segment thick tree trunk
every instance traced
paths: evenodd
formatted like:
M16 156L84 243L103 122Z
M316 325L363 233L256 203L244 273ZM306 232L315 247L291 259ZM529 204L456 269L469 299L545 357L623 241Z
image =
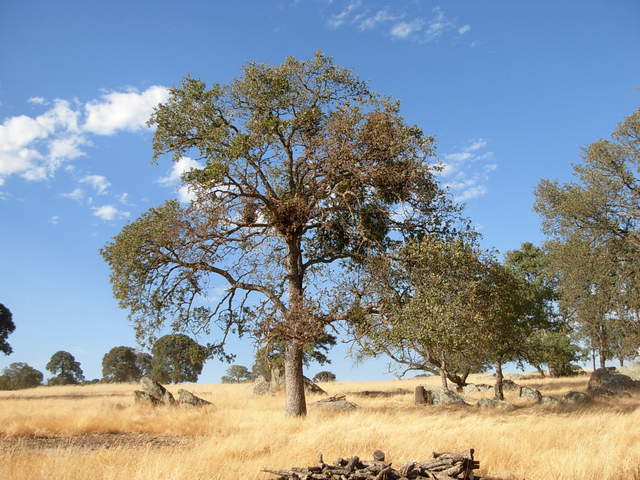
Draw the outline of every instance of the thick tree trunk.
M606 367L606 344L603 340L599 339L598 352L600 368L605 369Z
M288 416L306 416L306 405L303 376L303 350L302 346L299 342L289 341L285 347L285 388L286 392L285 414Z
M624 358L622 357L619 358L620 367L623 367L624 365Z
M541 365L536 365L535 367L538 372L543 379L545 377L545 373L544 370Z
M496 383L495 381L495 397L499 400L504 400L503 385L503 378L502 365L500 360L497 360L495 363Z
M286 416L306 416L306 404L304 388L303 365L303 344L299 337L299 315L302 309L303 301L303 276L302 257L299 237L292 236L287 239L288 251L287 261L289 308L295 317L286 320L290 323L289 328L293 338L288 340L285 346L285 387L286 393L285 412Z

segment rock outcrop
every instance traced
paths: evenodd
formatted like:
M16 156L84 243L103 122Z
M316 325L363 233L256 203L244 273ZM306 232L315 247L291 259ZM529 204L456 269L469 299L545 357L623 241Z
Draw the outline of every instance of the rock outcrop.
M336 395L334 396L328 397L311 404L311 407L316 408L329 410L342 411L349 411L358 408L357 404L354 403L347 400L345 395Z

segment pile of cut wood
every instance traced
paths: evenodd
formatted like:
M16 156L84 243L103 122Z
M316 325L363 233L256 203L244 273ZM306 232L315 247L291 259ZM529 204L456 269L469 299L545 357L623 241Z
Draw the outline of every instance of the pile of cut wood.
M322 454L318 455L317 465L308 467L294 467L287 470L275 470L265 469L262 471L279 476L276 480L444 480L457 479L474 480L473 470L479 469L479 462L473 459L474 449L459 454L434 452L432 460L420 462L413 461L409 462L397 469L392 468L391 463L385 461L385 453L379 450L373 451L373 461L362 461L356 456L344 459L340 458L330 465L324 462Z

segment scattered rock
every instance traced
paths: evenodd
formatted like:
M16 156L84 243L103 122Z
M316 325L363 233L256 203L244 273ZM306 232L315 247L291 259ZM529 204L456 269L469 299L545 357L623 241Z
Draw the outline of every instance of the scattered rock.
M479 400L476 407L483 409L495 409L512 410L516 407L511 403L493 398L484 398Z
M493 391L494 387L490 385L486 384L468 384L463 387L463 392L466 393L488 393Z
M558 407L561 405L561 401L554 397L548 396L542 396L540 403L544 406L553 408Z
M160 401L156 398L143 391L136 390L134 393L134 400L136 404L148 406L156 406L160 404Z
M586 392L571 391L564 394L563 399L564 403L577 404L585 404L591 402L591 398Z
M433 405L461 405L470 406L461 395L449 390L444 390L441 388L426 391L431 393L431 396Z
M304 388L306 393L319 394L323 395L327 395L327 392L325 391L315 383L311 380L305 376L304 378L303 376L304 384Z
M258 395L265 395L271 393L270 382L266 380L265 376L259 376L251 386L251 390L253 394Z
M512 380L508 379L506 379L502 381L503 390L508 391L519 390L520 386Z
M398 389L387 391L370 391L366 390L364 391L348 392L349 395L359 396L373 398L385 398L393 396L409 394L411 390L400 388L396 388Z
M184 389L180 389L178 392L178 404L185 406L193 406L198 407L208 405L212 405L212 403L199 397Z
M354 410L359 407L355 403L347 401L345 395L335 395L318 401L310 405L313 407L324 409L344 411Z
M524 386L520 388L519 396L522 398L525 398L532 401L539 402L542 400L542 396L540 392L537 390L530 387Z
M588 392L595 395L602 395L603 391L611 392L615 394L617 393L626 392L640 388L640 382L634 380L629 376L607 369L597 369L591 374L588 385ZM606 395L610 393L604 393Z
M144 392L150 396L158 400L158 403L166 405L175 405L175 400L172 394L165 389L160 383L156 382L151 379L147 377L142 377L140 380L140 384Z

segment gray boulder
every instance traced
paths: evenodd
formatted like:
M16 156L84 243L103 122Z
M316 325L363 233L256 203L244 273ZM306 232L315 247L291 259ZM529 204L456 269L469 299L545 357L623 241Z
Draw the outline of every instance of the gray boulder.
M347 401L345 395L337 395L328 397L311 404L311 407L316 408L328 410L341 411L349 411L358 408L357 404Z
M520 386L515 382L514 381L509 379L505 379L502 383L503 389L505 391L512 391L519 390Z
M591 402L591 398L586 392L571 391L564 394L563 398L563 402L571 404L585 404Z
M270 382L266 380L264 376L259 376L251 386L251 390L253 394L258 395L266 395L271 393L271 388Z
M540 403L542 405L546 407L553 408L558 407L561 405L561 401L554 397L548 396L542 396Z
M304 388L306 393L319 394L323 395L327 395L327 392L325 391L311 380L305 376L304 378L303 376L304 384Z
M182 406L192 406L197 407L209 405L212 405L212 403L197 396L186 390L180 389L178 392L178 404Z
M543 399L541 393L537 390L526 386L520 387L519 397L524 398L532 401L539 402Z
M500 400L493 398L484 398L479 400L476 407L483 409L493 409L512 410L515 408L514 405L508 402Z
M588 392L594 395L607 395L612 393L615 394L635 390L640 388L640 382L634 380L629 376L607 369L597 369L591 374L588 385Z
M490 385L484 384L468 384L463 387L463 392L466 393L488 393L493 391L494 387Z
M136 390L132 393L134 393L134 399L135 403L140 405L147 406L156 406L160 404L160 401L156 398L143 391Z
M462 405L469 406L469 405L462 396L452 391L439 388L432 390L426 390L431 393L431 396L433 405Z
M140 384L143 391L153 398L157 399L159 404L168 405L175 405L175 400L172 394L165 389L161 384L147 377L142 377L140 380Z

